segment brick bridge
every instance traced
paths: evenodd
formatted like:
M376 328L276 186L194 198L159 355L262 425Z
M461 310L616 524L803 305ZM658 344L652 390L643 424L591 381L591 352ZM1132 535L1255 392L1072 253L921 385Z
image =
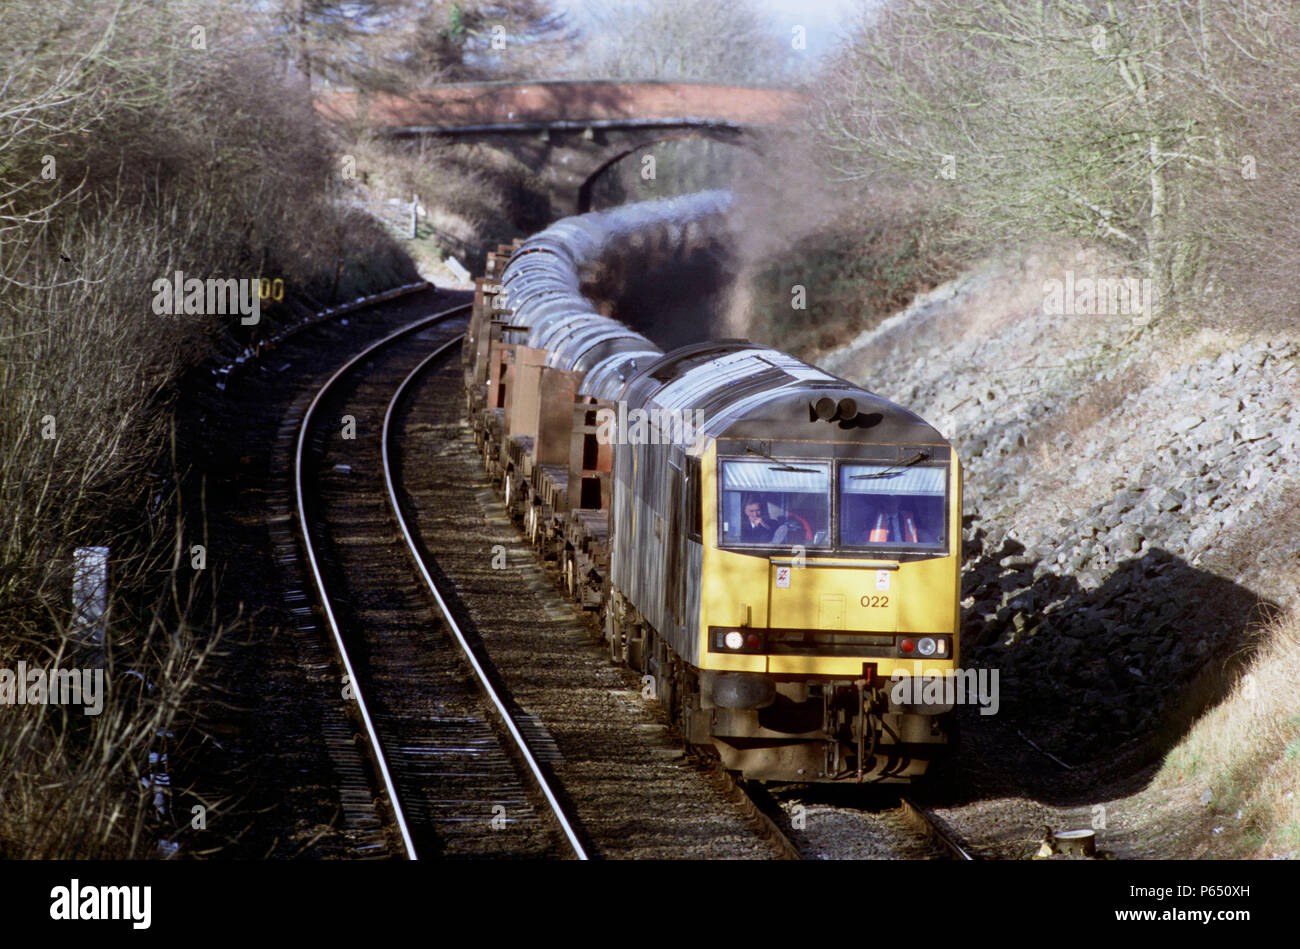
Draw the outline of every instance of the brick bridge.
M758 133L788 125L807 105L803 95L785 90L675 82L539 81L451 84L402 96L340 92L321 95L317 108L331 121L359 124L384 135L480 144L510 153L542 178L550 194L553 214L560 216L589 210L592 184L612 163L658 142L681 138L706 138L755 148Z

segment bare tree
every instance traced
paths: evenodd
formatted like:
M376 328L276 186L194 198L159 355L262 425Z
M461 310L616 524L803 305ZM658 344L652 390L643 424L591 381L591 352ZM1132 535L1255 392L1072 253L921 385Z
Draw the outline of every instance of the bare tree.
M556 13L547 0L481 0L477 2L426 2L415 4L416 12L399 48L407 68L417 73L444 75L449 81L490 78L531 78L546 74L554 61L565 59L575 39L564 15Z
M280 0L275 12L285 54L308 79L324 80L365 89L395 92L439 82L495 78L520 78L545 72L553 60L562 60L574 38L563 15L556 13L548 0Z
M904 0L881 10L833 71L839 85L827 98L822 127L834 171L847 178L893 177L900 185L926 188L936 211L956 225L953 232L989 241L1049 232L1102 240L1141 263L1154 283L1157 303L1205 288L1221 222L1205 214L1210 194L1245 200L1241 162L1257 132L1261 89L1277 89L1282 75L1294 90L1297 68L1282 39L1296 34L1297 10L1281 0L1243 0L1229 4L1192 0L1109 0L1103 3L1054 0L1030 4L979 0ZM1277 96L1267 107L1278 119L1291 112Z
M286 84L281 66L261 44L266 24L222 0L8 0L0 5L0 460L0 652L9 664L81 663L87 643L68 594L76 547L108 545L113 559L102 659L112 686L101 715L83 722L54 707L0 717L0 853L31 858L151 856L160 837L183 829L158 824L149 759L192 722L202 665L220 629L199 605L213 571L197 571L183 553L198 528L177 487L191 459L172 452L172 408L184 374L204 358L237 351L293 316L286 304L251 328L224 315L160 312L153 299L153 281L176 272L282 279L303 302L331 287L344 257L345 288L367 293L414 276L390 242L334 201L339 164L302 84ZM148 695L117 691L126 669L150 684Z
M390 23L403 5L401 0L277 0L270 12L272 22L276 25L283 54L309 83L316 79L349 83L372 68L365 41Z
M630 6L611 0L602 0L584 6L586 43L581 53L562 71L566 74L595 78L667 79L750 84L778 83L787 73L791 52L789 37L784 37L751 0L651 0L644 5Z

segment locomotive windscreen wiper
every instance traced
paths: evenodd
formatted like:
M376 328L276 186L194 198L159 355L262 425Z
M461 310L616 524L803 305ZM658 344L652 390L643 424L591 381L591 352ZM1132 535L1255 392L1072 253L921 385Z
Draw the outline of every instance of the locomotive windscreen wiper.
M928 460L931 456L931 452L924 450L919 450L913 458L875 473L851 476L850 480L876 479L890 477L898 473L904 469L924 460Z
M822 474L822 470L795 467L787 464L780 464L768 467L770 471ZM747 443L745 451L756 454L776 463L777 459L773 458L770 453L759 448L755 448Z

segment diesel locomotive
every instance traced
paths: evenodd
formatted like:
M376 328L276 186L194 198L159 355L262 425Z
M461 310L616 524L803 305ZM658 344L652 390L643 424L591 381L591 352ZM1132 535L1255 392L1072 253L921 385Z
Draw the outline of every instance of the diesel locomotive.
M647 338L601 312L583 291L615 272L669 270L684 257L718 253L727 243L728 194L709 192L568 218L489 257L463 353L468 411L486 467L502 487L507 506L542 553L558 563L565 588L582 606L598 612L611 656L632 666L690 744L715 753L725 767L752 779L788 782L908 782L920 777L950 741L951 695L896 687L911 677L949 677L958 669L962 470L958 457L942 434L912 412L787 354L744 340L715 340L663 352Z

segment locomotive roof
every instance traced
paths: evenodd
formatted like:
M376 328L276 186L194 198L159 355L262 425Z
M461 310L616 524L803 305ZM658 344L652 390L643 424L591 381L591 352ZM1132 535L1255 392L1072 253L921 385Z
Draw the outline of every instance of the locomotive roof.
M912 412L857 385L772 348L743 340L720 340L679 348L646 366L629 381L621 396L629 408L701 412L695 427L709 438L741 439L786 442L836 442L902 445L916 444L945 446L949 443L935 428ZM816 406L823 398L837 404L850 399L855 413L845 419L838 411L832 420L818 416Z

